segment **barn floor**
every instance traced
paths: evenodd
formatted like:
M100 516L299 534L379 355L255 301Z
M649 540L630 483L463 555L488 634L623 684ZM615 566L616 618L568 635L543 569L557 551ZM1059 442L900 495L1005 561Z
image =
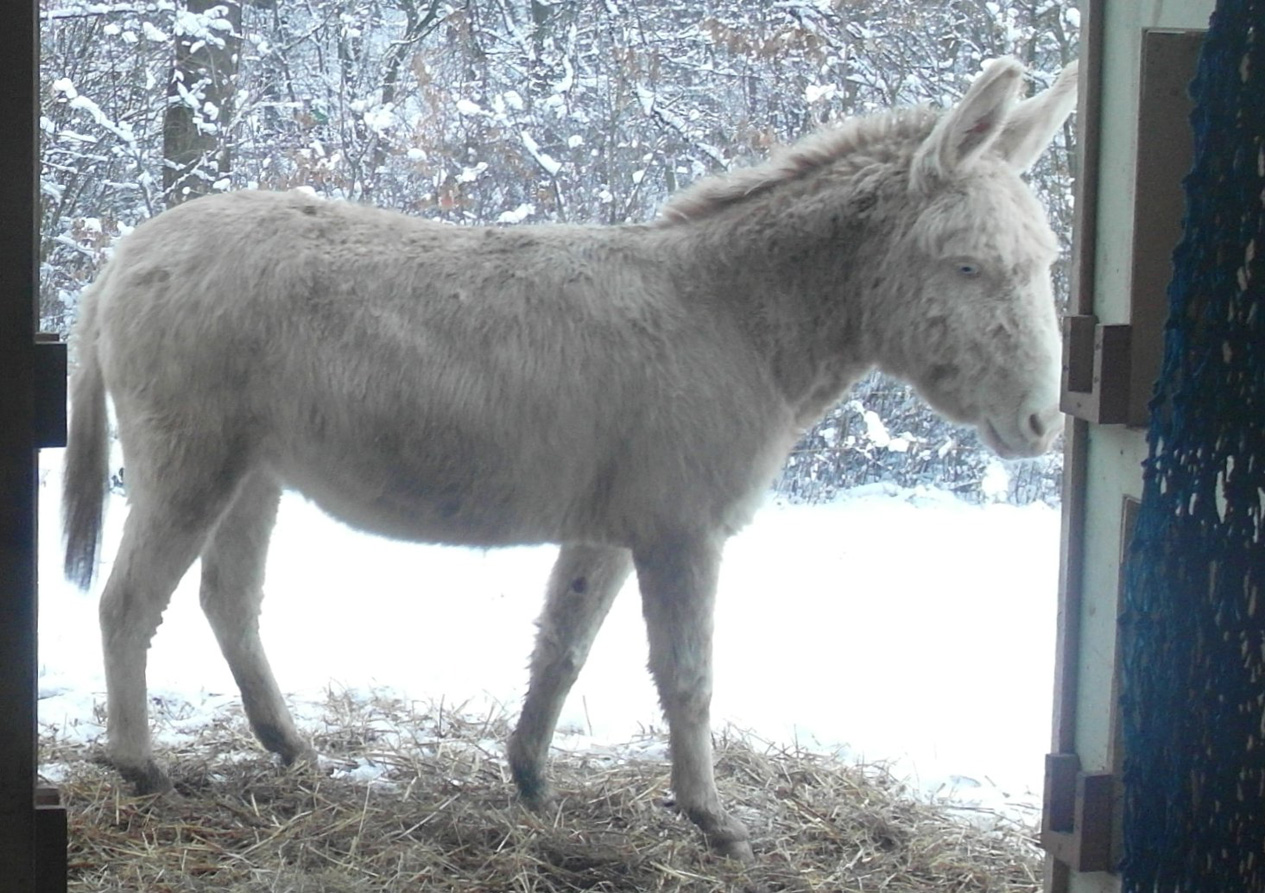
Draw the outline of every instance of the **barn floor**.
M856 767L825 756L774 748L733 732L717 736L717 775L723 798L752 831L757 863L747 869L709 854L691 825L670 809L662 741L622 754L556 754L553 769L562 807L551 815L534 815L517 804L500 749L509 729L505 718L470 719L381 698L365 701L331 694L315 744L325 759L320 770L283 771L255 745L240 715L229 715L159 754L171 767L178 794L157 799L129 797L112 772L101 765L99 748L48 736L42 742L42 771L60 789L71 819L70 886L71 891L240 891L246 893L359 893L363 891L642 891L1037 891L1042 861L1029 830L1002 817L919 802L879 767Z

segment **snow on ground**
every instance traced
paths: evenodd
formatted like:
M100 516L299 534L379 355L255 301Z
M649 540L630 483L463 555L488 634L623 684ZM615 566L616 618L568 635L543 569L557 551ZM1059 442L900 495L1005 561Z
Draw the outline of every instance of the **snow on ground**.
M946 493L879 486L860 488L832 505L766 504L750 527L728 543L721 575L716 619L714 727L729 723L766 741L890 764L893 772L927 794L1029 817L1039 804L1044 757L1049 745L1057 578L1058 511L1047 506L966 505ZM329 690L377 690L478 715L504 709L515 714L524 691L536 617L554 553L552 546L481 551L400 543L359 534L331 520L296 494L285 495L270 555L261 630L281 686L294 696L299 719L317 716ZM97 737L104 689L95 600L108 565L88 596L61 581L59 532L60 451L46 451L41 498L40 723L85 741ZM645 636L635 589L630 585L619 597L564 711L557 746L602 750L665 728L645 663ZM175 594L149 654L150 695L184 707L188 724L202 722L236 698L236 689L197 603L197 573L192 571ZM104 555L112 560L125 511L123 499L110 499Z

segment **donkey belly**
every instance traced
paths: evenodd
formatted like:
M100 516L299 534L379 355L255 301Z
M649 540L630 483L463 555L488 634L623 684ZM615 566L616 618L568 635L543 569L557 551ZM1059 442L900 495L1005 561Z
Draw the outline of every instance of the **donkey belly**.
M431 475L388 474L384 480L380 468L366 474L346 473L317 473L308 469L292 469L281 475L285 485L305 495L336 519L367 532L405 540L487 547L559 541L559 524L549 506L521 506L514 492L498 492L494 487L465 485Z
M530 448L519 451L458 436L453 428L408 436L392 429L365 425L360 431L335 438L311 433L280 457L273 470L285 485L302 493L334 517L357 528L398 539L477 546L498 546L562 541L567 516L575 502L573 481L583 473L564 476L533 458Z
M303 493L333 517L362 530L403 540L487 547L575 541L630 546L661 531L709 529L730 532L744 525L753 509L752 498L771 471L746 469L724 483L705 473L682 474L683 465L673 449L670 462L649 447L631 463L625 445L571 452L554 441L522 436L516 441L487 443L471 438L455 448L451 430L418 440L414 448L399 450L372 436L350 446L317 448L314 440L273 469L284 485ZM662 437L654 448L671 442L672 438Z
M531 544L557 541L559 537L547 534L543 530L515 523L510 515L487 509L487 504L463 500L457 497L435 501L419 499L415 501L393 500L389 503L366 499L362 495L335 492L328 485L296 488L334 518L363 531L400 540L481 547L492 547Z

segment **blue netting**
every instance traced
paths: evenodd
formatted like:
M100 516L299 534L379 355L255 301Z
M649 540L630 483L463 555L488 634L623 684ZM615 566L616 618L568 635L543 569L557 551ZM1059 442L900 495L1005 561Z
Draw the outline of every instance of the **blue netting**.
M1163 369L1153 402L1143 497L1131 553L1122 620L1122 729L1124 749L1124 890L1129 893L1265 891L1265 601L1259 592L1265 579L1265 541L1261 534L1265 481L1265 127L1265 0L1224 0L1217 5L1193 84L1195 164L1185 183L1187 202L1184 237L1176 252Z

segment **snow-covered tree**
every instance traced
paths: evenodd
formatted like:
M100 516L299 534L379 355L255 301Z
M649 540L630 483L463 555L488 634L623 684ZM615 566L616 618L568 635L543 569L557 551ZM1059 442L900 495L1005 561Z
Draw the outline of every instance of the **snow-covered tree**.
M164 115L163 148L164 159L163 178L164 193L169 205L210 193L226 184L231 165L231 131L241 39L242 0L182 0L176 10L172 37L174 52L167 88L167 104Z

